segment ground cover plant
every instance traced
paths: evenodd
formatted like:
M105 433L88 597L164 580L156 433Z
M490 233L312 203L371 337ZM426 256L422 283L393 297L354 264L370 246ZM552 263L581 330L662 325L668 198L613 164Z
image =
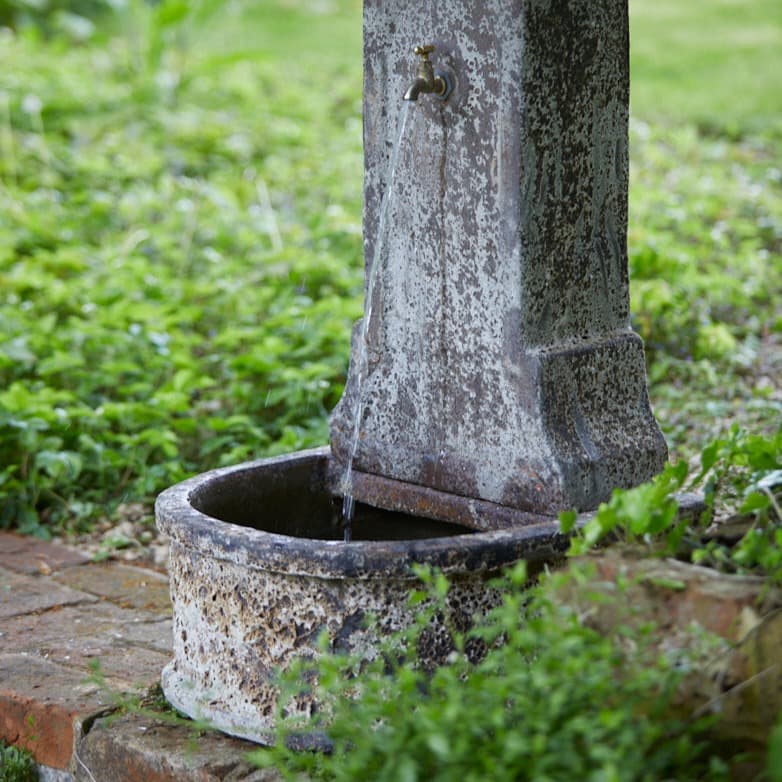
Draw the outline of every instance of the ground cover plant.
M15 747L6 745L4 742L0 742L0 782L37 782L39 777L36 763L28 753Z
M511 780L662 780L728 779L726 765L703 739L706 723L689 723L671 713L670 702L684 671L699 650L662 657L643 632L626 628L610 638L589 627L577 610L552 600L546 590L526 588L526 569L522 564L494 585L503 593L503 603L469 633L453 632L450 660L430 674L415 664L415 646L434 612L446 613L447 580L440 574L422 573L423 589L412 598L424 607L412 632L389 643L384 656L368 666L341 654L326 654L316 663L305 663L283 678L281 691L294 700L304 681L313 681L320 710L307 724L291 723L273 751L262 750L253 755L258 765L283 769L287 779L355 780L368 778L379 782ZM297 731L317 731L334 744L330 753L290 751L286 744ZM468 646L479 639L490 649L478 663L469 661ZM553 575L550 582L585 575L573 573Z
M121 501L136 498L149 502L161 488L197 469L325 441L327 411L336 403L344 373L350 324L360 314L360 65L347 75L289 70L286 78L261 60L180 72L176 44L155 63L128 36L79 49L5 31L0 49L3 76L0 80L0 271L2 294L0 373L0 524L38 533L89 524Z
M78 44L23 25L3 32L0 53L0 426L0 525L38 534L86 529L124 501L150 502L163 487L198 470L327 441L326 416L339 397L345 374L350 323L360 315L362 284L361 231L360 22L356 5L278 7L268 3L222 14L222 3L169 4L129 3L101 24L109 31ZM651 391L661 423L674 448L690 452L733 421L767 430L779 415L779 314L774 303L781 279L782 213L779 137L772 123L760 135L704 137L695 126L652 126L639 117L633 119L630 252L634 325L647 342ZM322 55L324 31L336 42ZM771 111L774 98L757 89Z
M414 627L389 641L379 658L369 664L332 649L324 636L321 659L304 661L281 676L280 735L276 748L253 755L259 766L281 768L289 779L309 778L329 780L371 779L398 782L410 780L616 780L779 779L780 730L772 734L768 759L758 753L773 725L759 726L757 735L745 734L744 745L726 742L717 718L705 719L704 701L689 696L688 675L711 669L727 653L725 640L691 627L685 640L661 637L658 626L628 594L632 579L616 578L607 594L596 589L593 563L583 558L529 586L523 564L493 584L502 596L501 605L466 633L452 628L453 653L433 674L416 664L416 649L434 613L447 617L448 582L442 574L421 572L424 587L410 598L420 608ZM694 478L684 459L647 484L615 494L572 540L570 554L582 557L608 536L636 547L632 555L667 556L701 563L708 562L726 572L767 576L769 587L782 585L781 534L782 524L782 427L773 436L749 435L737 429L703 448ZM730 503L751 523L737 544L699 538L712 525L714 508ZM677 491L702 487L709 510L699 518L677 520ZM313 690L319 709L309 722L286 718L286 703L299 697L303 685ZM330 753L304 753L292 749L303 732L329 738ZM606 612L614 618L610 633L594 616ZM571 530L576 514L561 514L562 528ZM476 662L475 642L485 643L489 651ZM657 588L683 589L674 581L657 583Z

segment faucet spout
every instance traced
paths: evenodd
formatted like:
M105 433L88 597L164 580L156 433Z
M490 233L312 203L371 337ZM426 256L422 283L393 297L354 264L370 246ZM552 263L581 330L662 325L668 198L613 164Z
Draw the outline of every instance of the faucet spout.
M435 50L435 46L430 44L415 47L414 53L421 58L415 79L410 85L404 95L404 101L417 101L420 94L425 93L430 93L443 100L450 94L451 88L450 82L445 72L439 70L435 71L429 59L429 55Z
M431 92L431 85L427 80L417 76L405 93L403 99L406 101L417 101L420 94L423 93Z

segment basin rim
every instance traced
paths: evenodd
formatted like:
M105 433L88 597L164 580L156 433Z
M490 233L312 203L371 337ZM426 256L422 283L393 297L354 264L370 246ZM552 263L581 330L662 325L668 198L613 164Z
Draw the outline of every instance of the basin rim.
M194 507L191 500L196 491L204 492L228 480L256 472L275 472L283 474L286 469L310 467L325 472L331 456L328 446L238 464L201 473L168 488L158 496L154 507L158 529L177 544L208 557L263 571L328 579L386 579L417 580L414 565L429 565L451 575L467 572L494 571L523 559L529 562L555 559L562 555L568 544L568 538L560 532L557 518L541 517L541 521L513 528L445 537L402 540L344 542L290 536L257 529L214 518Z

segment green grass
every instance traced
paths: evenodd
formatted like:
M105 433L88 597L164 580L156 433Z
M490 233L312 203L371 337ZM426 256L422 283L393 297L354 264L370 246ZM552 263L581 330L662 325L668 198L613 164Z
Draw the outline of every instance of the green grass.
M106 23L110 34L79 45L34 34L2 35L0 54L0 524L38 533L87 526L121 502L152 499L162 488L195 471L327 441L327 415L341 394L346 368L350 325L362 312L360 10L353 0L317 5L271 3L228 5L202 0L189 15L173 0L154 7L138 1ZM650 124L653 111L634 101L629 241L634 325L646 340L653 399L670 443L685 455L736 421L768 432L782 413L778 389L781 322L774 292L782 290L782 161L773 118L746 124L736 102L730 117L719 109L726 83L705 81L697 96L723 124L704 136L694 123L700 111L677 79L668 82L643 67L643 45L665 57L684 56L664 41L671 22L659 20L647 6L633 6L635 96L662 88L684 112ZM705 16L738 36L736 23L704 2L686 6L690 30ZM755 78L729 88L744 100L779 100L767 81ZM775 7L760 3L745 15L749 24L759 13L773 32ZM748 130L739 141L731 129L738 123Z
M295 63L311 68L350 70L360 79L362 63L361 0L262 0L238 6L234 15L230 14L205 37L207 51L230 53L240 50L273 62L282 68Z
M648 121L683 122L696 123L706 128L734 133L782 129L782 5L776 0L693 0L630 0L631 22L631 102L633 114Z
M782 131L782 5L776 0L692 0L630 0L631 34L632 111L638 119L669 124L692 123L707 129L733 133ZM274 64L283 71L292 64L312 69L333 69L350 74L361 83L361 3L356 0L262 0L256 3L225 3L204 28L184 25L179 36L195 43L189 55L190 62L212 62L246 56ZM127 29L135 24L127 15L119 23ZM131 3L135 16L139 10Z
M671 123L694 123L703 127L735 133L782 129L782 5L776 0L695 0L686 3L675 0L630 0L632 97L633 114L642 120ZM355 0L286 0L263 0L255 4L229 4L207 29L199 31L196 58L234 57L238 53L275 63L283 69L291 62L314 68L332 68L349 71L360 80L361 54L361 4Z
M314 71L291 64L282 79L276 67L257 61L189 68L173 45L150 74L149 59L132 36L94 47L70 48L6 36L0 49L0 90L8 110L0 112L0 279L3 301L0 317L0 484L3 495L0 523L35 532L94 518L126 499L152 496L167 484L197 469L326 441L326 415L338 399L345 372L350 326L361 310L361 132L358 84L333 69Z

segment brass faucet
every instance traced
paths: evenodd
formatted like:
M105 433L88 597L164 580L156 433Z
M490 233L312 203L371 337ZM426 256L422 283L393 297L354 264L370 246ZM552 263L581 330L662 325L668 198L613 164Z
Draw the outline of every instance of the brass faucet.
M413 53L421 58L415 79L404 94L404 101L417 101L419 94L424 93L431 93L443 101L451 92L451 86L450 81L446 73L440 70L435 71L429 57L435 50L435 46L431 44L416 46Z

